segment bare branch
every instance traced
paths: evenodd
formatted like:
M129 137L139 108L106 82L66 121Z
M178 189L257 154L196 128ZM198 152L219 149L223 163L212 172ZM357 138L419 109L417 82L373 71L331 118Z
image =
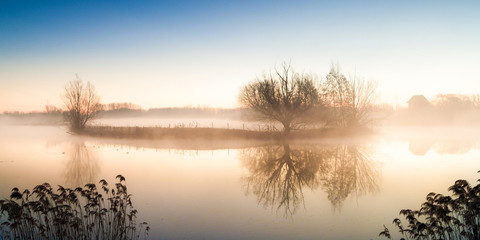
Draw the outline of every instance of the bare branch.
M77 79L68 83L65 87L65 92L63 96L63 100L66 108L66 119L69 123L72 130L82 130L91 119L95 118L101 108L100 99L95 90L94 86L88 82L84 85L83 81L77 77Z

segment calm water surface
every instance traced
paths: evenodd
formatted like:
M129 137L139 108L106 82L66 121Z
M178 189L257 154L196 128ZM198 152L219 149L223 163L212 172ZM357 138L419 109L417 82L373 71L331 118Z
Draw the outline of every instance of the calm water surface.
M464 128L408 128L384 129L382 134L369 139L349 139L231 149L197 150L193 147L177 148L151 148L141 143L91 138L81 138L69 135L63 127L39 126L12 126L0 125L0 199L8 197L12 187L29 188L44 182L73 187L104 179L113 184L117 174L125 175L135 208L139 211L138 221L147 221L151 227L150 239L376 239L384 224L388 226L402 208L418 208L429 192L447 193L447 188L457 179L465 179L473 183L478 177L477 172L480 168L480 153L478 149L480 130Z

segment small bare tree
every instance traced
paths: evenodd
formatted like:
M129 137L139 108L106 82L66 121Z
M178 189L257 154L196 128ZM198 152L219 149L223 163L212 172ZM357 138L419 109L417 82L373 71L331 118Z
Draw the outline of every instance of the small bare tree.
M305 115L319 103L318 91L314 83L311 75L307 74L300 74L296 73L291 69L290 65L284 64L281 70L275 69L275 74L264 75L262 79L257 79L243 87L239 95L239 100L242 105L258 113L261 119L277 121L283 125L285 134L305 122Z
M94 118L98 113L101 108L100 99L95 90L94 86L88 82L85 85L82 80L77 77L77 79L68 83L65 87L65 92L63 96L64 103L66 108L65 116L70 125L71 129L76 131L84 129L87 122Z

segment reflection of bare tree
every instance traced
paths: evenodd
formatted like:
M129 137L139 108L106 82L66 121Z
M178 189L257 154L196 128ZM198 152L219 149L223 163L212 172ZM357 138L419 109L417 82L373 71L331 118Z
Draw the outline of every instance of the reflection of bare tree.
M313 190L320 186L327 192L329 199L335 208L339 207L344 200L352 193L359 195L378 190L377 182L378 172L374 163L370 160L369 155L364 149L354 145L341 145L334 147L326 147L312 146L297 148L292 148L288 145L282 146L269 146L245 150L241 156L242 164L248 169L249 173L243 180L247 194L251 192L257 196L258 202L266 207L270 206L285 210L285 216L293 214L304 201L302 188L306 187Z
M74 187L83 186L88 183L95 183L100 170L98 160L95 155L91 152L89 150L84 143L72 143L66 153L67 155L67 159L65 173L66 185L70 187Z
M283 146L270 146L245 150L243 153L241 160L250 172L248 176L243 178L247 193L252 192L258 197L258 201L266 207L268 206L280 208L284 208L286 215L293 214L300 204L304 202L302 187L305 186L313 188L317 185L316 174L320 166L321 161L318 161L319 157L317 152L309 150L292 150L288 144Z
M327 193L330 201L335 209L339 208L344 200L351 194L354 193L358 196L371 192L378 191L377 178L378 180L379 173L374 161L371 160L369 152L365 149L356 145L338 145L329 150L330 154L326 154L327 159L324 159L326 168L326 171L319 174L321 183L322 186Z

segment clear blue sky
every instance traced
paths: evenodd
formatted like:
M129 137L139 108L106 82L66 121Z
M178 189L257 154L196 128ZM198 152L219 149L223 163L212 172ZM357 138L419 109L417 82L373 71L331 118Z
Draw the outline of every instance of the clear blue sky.
M285 61L290 61L296 70L315 73L322 77L327 73L332 63L339 63L345 75L356 74L379 82L382 101L392 103L396 100L402 105L412 94L424 94L429 98L438 93L480 93L480 1L377 1L147 1L0 1L0 112L16 110L26 111L42 110L45 104L63 105L60 96L66 83L78 74L81 78L94 84L103 102L134 102L146 108L153 107L196 105L208 105L216 107L236 107L238 88Z

